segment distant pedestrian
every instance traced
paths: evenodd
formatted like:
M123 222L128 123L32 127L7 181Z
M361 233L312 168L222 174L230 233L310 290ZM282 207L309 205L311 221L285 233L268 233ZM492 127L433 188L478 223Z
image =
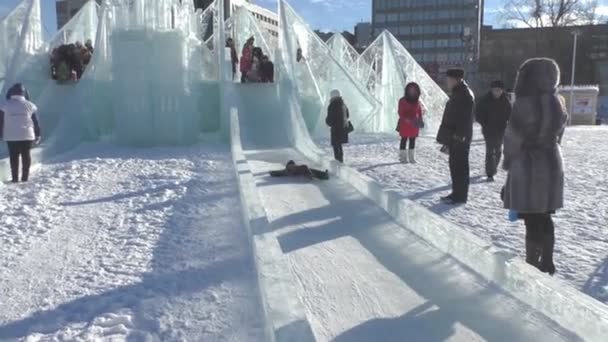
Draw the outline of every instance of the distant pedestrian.
M331 133L331 144L333 148L335 160L344 163L343 145L349 142L348 137L349 133L353 131L353 127L349 119L349 111L339 91L337 90L332 90L330 94L330 102L327 113L326 124L330 127Z
M405 89L405 95L399 101L398 107L399 121L399 126L398 128L401 139L400 146L399 159L401 163L416 163L415 154L415 150L416 140L419 135L420 130L423 126L423 108L420 99L421 92L418 84L412 82L407 85Z
M452 183L452 194L441 198L441 201L447 204L465 204L468 200L468 194L470 182L470 178L469 155L473 132L474 110L474 95L464 80L464 70L460 69L451 69L447 71L447 85L451 92L451 96L446 105L441 125L437 137L437 141L443 145L442 150L449 152L449 164Z
M518 72L515 90L515 101L504 139L504 158L503 167L508 173L507 181L503 192L504 207L514 212L518 213L518 217L524 220L526 228L526 261L546 273L554 274L553 252L555 242L553 214L564 206L564 168L559 142L565 128L568 116L557 92L560 79L560 69L553 59L538 58L529 60L523 63Z
M248 39L243 47L242 51L240 64L241 80L242 83L247 83L247 74L251 71L253 60L253 56L254 42L255 40L253 36Z
M21 181L26 182L29 180L29 174L31 163L31 159L30 150L34 142L39 142L41 135L40 129L36 115L37 109L36 105L26 99L27 91L23 85L19 84L15 84L11 89L11 97L0 109L0 138L7 142L9 153L12 180L13 184L19 182L19 165L21 160L22 166L22 170Z
M482 131L486 145L486 160L485 167L488 182L493 182L502 156L502 146L504 135L511 112L512 107L510 102L504 89L504 85L502 81L494 81L491 85L491 90L480 100L476 109L476 120L482 127Z

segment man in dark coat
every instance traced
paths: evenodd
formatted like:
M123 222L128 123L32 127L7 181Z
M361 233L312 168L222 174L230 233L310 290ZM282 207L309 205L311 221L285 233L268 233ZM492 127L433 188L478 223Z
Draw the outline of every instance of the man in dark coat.
M476 109L476 121L481 124L483 134L486 144L486 173L489 181L492 182L497 172L497 168L500 163L502 152L502 144L508 120L510 118L512 106L504 90L504 85L502 81L494 81L491 85L491 91L482 98L479 102Z
M441 125L437 137L437 141L449 150L449 164L452 182L452 193L445 197L441 198L442 202L449 204L462 204L468 202L468 193L470 181L469 155L473 132L474 110L474 95L464 80L464 70L460 69L451 69L447 71L447 86L451 91L451 95L446 105Z
M349 117L349 111L341 96L340 92L337 90L332 90L330 96L331 98L326 119L326 123L331 129L331 142L334 152L334 156L337 161L343 163L343 149L342 145L348 143L348 135L352 126L350 126Z

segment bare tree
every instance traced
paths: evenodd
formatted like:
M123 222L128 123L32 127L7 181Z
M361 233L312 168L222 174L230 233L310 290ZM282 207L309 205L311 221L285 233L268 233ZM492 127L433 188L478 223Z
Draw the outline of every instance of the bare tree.
M597 13L598 5L598 0L505 0L503 9L498 12L502 22L515 26L523 25L527 27L546 27L569 26L579 24L590 24L597 23L600 18Z

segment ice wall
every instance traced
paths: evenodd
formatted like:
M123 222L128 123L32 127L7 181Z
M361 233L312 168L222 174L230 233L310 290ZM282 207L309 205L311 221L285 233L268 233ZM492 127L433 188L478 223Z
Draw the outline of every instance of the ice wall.
M84 44L87 40L91 40L93 44L95 43L100 12L100 7L95 0L89 0L78 12L78 13L71 18L69 22L64 25L51 39L47 44L49 48L49 51L63 44L68 44L78 42Z
M330 49L332 53L339 63L343 65L346 70L353 74L357 74L357 61L359 58L359 53L355 49L344 37L341 33L335 33L326 43Z
M175 0L158 1L153 3L140 0L132 1L114 1L105 1L97 39L97 49L90 72L82 80L82 96L91 105L83 109L81 117L88 138L95 139L105 135L110 135L121 144L144 146L163 144L188 144L196 142L201 131L218 129L203 125L205 114L217 125L218 120L212 120L214 114L219 116L217 81L212 79L217 77L215 57L202 40L201 32L213 17L205 13L195 12L192 3Z
M378 102L374 97L333 55L331 51L327 46L309 27L285 1L279 2L284 8L281 20L284 34L289 38L281 41L285 62L291 65L290 69L295 78L304 118L310 131L317 131L316 126L324 126L325 109L328 104L330 90L339 89L350 111L352 122L358 132L375 131L371 121L380 106ZM303 58L297 60L297 49L301 49Z
M5 94L6 90L15 82L17 74L22 67L24 61L30 56L34 54L43 44L42 30L42 23L40 5L40 0L23 0L3 19L0 22L0 85L1 93Z
M374 122L379 131L393 132L397 121L397 107L399 99L404 95L404 89L408 82L415 82L419 84L422 92L421 97L426 110L425 114L426 124L423 134L434 135L439 127L444 108L448 98L444 92L394 36L390 32L385 30L360 56L357 66L358 70L357 74L360 79L382 104L382 108Z

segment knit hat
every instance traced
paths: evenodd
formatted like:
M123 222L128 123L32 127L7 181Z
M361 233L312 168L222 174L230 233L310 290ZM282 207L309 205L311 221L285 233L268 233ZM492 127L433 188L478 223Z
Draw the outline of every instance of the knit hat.
M335 89L330 92L330 97L331 99L336 98L341 96L341 94L339 90Z
M504 89L504 82L500 80L496 80L491 83L491 88L495 88Z
M465 73L463 69L458 68L454 68L452 69L448 69L446 73L447 76L452 78L459 79L463 79L465 75Z

